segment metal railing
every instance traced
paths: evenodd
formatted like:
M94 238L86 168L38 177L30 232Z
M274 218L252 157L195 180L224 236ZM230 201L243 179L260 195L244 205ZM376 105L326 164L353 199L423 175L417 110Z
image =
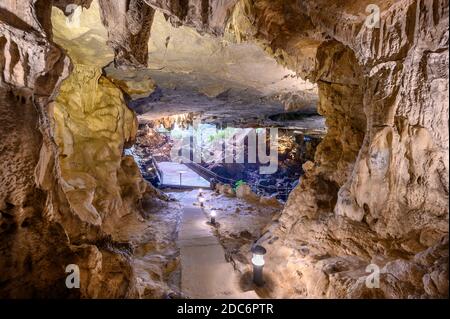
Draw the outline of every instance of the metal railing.
M157 162L153 156L151 156L152 163L155 169L156 174L160 182L160 184L163 184L163 173L159 168L157 164Z
M239 180L225 177L218 174L206 168L199 164L194 162L189 159L183 158L183 164L184 164L195 171L200 175L202 175L197 171L200 171L210 179L215 179L219 182L230 185L235 186ZM257 191L257 192L262 190L266 191L270 191L277 194L281 196L288 196L295 187L287 187L267 186L247 183L252 189ZM187 161L188 163L184 162Z

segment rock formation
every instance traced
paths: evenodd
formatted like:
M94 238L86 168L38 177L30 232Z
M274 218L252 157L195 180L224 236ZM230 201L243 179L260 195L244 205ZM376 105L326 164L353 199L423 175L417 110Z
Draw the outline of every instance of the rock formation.
M148 55L147 43L150 35L150 31L153 20L154 11L150 6L146 5L144 0L122 0L116 1L100 0L99 2L102 14L102 19L103 25L108 29L108 43L114 51L115 57L114 61L116 66L126 66L130 67L141 66L145 67L147 65Z
M142 0L98 1L71 1L55 0L53 5L63 8L75 3L89 9L85 15L88 28L66 33L52 26L52 1L8 0L0 3L0 118L4 124L0 129L0 297L132 297L136 294L129 244L115 241L110 231L124 213L137 214L144 193L153 193L143 183L135 163L123 155L124 146L133 142L136 128L134 114L127 109L120 89L100 69L113 60L116 68L130 70L147 64L147 46L154 10L161 10L173 24L191 26L202 32L257 43L301 77L319 84L319 113L326 117L329 132L316 151L315 160L304 165L306 175L291 195L279 219L269 226L259 241L268 249L268 270L275 275L272 296L282 297L431 298L448 296L448 22L448 0L373 0L382 13L378 26L367 23L366 1L304 0L232 0L186 1ZM77 291L65 288L65 266L78 263L88 285ZM380 289L369 289L366 284L368 264L381 269Z
M277 273L288 274L280 276L278 283L286 295L341 297L414 297L448 295L448 280L441 280L448 272L448 257L440 247L448 246L448 162L448 3L444 1L403 1L393 4L388 1L376 1L382 13L379 28L371 28L366 25L365 4L347 5L331 1L242 1L238 2L231 13L227 30L240 41L256 40L278 58L279 62L295 70L300 75L319 84L320 113L326 116L329 133L317 150L315 163L307 168L307 175L291 196L278 225L274 225L261 242L276 243L272 249ZM365 267L372 262L382 269L381 290L364 290ZM313 285L318 277L322 278L323 285ZM310 256L302 257L300 252L306 249ZM175 10L171 14L179 17L179 12ZM429 256L424 263L423 255Z
M298 188L292 193L278 224L260 242L274 243L270 248L276 269L279 286L284 288L279 294L286 296L286 289L297 296L332 297L382 297L391 298L448 296L448 281L443 279L448 273L448 202L448 3L444 1L403 1L391 6L382 2L378 4L383 10L380 29L369 29L358 16L358 8L333 5L325 1L310 3L306 1L301 3L308 16L308 21L324 33L318 33L310 40L317 40L319 35L326 35L324 41L316 47L314 70L305 75L318 82L320 101L319 111L326 116L329 133L318 148L314 165L307 167L307 174ZM272 27L276 32L258 30L258 34L267 33L273 36L270 43L271 49L289 55L295 42L279 40L287 36L289 29L279 26L286 18L279 2L273 0L270 4L260 1L253 7L258 17L258 10L262 11L255 24L257 28ZM380 290L365 289L365 267L372 262L382 270ZM341 21L326 14L331 10L323 10L325 5L340 12ZM290 65L301 74L307 71L302 64ZM310 32L310 24L305 23L305 29L292 35ZM284 59L289 66L293 59Z
M67 49L73 60L73 65L63 48L54 43L50 20L53 6L31 1L9 1L1 7L0 23L2 87L2 118L8 124L2 128L1 213L2 234L1 245L1 297L130 297L136 295L134 277L130 262L131 246L127 243L116 242L112 235L112 230L120 217L129 213L137 214L144 193L153 192L143 180L134 161L122 156L124 146L131 143L137 128L136 116L126 107L121 90L101 74L102 62L109 62L114 53L102 54L109 50L104 41L103 47L84 45L102 34L101 28L91 28L93 20L100 17L98 10L84 16L88 29L78 28L77 40L65 38L61 45L72 43ZM83 284L79 290L68 290L65 284L66 267L71 264L78 264ZM61 40L63 35L75 35L58 28L55 37Z

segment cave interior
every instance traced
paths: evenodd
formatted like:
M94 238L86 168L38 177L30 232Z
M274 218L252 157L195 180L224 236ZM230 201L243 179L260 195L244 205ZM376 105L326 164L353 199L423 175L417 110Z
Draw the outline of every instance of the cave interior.
M361 299L448 298L448 203L449 181L448 0L170 0L1 0L0 13L0 298L127 298L136 299L232 298L241 299L282 298L342 298Z

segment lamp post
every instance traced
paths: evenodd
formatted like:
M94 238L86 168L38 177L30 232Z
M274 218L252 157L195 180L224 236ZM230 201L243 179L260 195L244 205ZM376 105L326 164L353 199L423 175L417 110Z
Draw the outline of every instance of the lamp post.
M179 176L179 182L181 188L182 185L182 175L187 173L186 171L180 170L179 172L178 170Z
M216 220L217 212L214 210L213 209L210 213L210 217L211 219L210 221L212 225L216 225Z
M267 251L264 247L258 245L254 245L256 246L253 246L251 251L253 254L252 262L253 266L253 281L258 287L264 286L263 272L264 264L265 264L264 257Z

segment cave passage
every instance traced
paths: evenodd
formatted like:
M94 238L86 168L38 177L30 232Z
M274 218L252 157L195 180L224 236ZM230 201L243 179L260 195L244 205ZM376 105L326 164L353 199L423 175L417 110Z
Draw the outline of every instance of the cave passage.
M296 122L296 128L264 127L252 128L247 125L243 128L230 127L224 128L217 124L199 124L195 127L182 121L202 121L194 116L186 117L176 115L165 119L170 126L167 130L159 120L152 121L140 125L138 143L128 152L135 156L144 177L157 187L179 186L184 187L201 187L214 188L217 183L227 184L235 187L239 184L248 184L253 191L261 195L276 196L285 200L293 188L298 185L299 179L302 173L302 165L309 160L313 160L315 149L323 137L320 132L325 129L316 125L315 130L302 126L303 120ZM322 123L320 116L313 116L315 121ZM311 123L306 122L306 127Z
M448 298L449 159L448 0L375 0L368 1L306 0L1 0L0 13L0 298L179 299L202 298L433 299Z
M296 80L300 88L303 81L291 79L289 85L282 82L290 72L284 69L285 74L269 76L258 84L263 90L217 77L210 69L199 69L187 63L185 72L152 70L147 71L155 82L156 88L148 97L129 98L128 105L138 113L139 124L136 143L125 152L136 160L144 178L163 193L178 202L181 210L177 243L180 250L180 274L179 289L182 294L195 298L258 298L270 295L266 288L257 287L251 280L251 272L237 272L227 256L233 256L235 247L249 246L249 251L253 244L261 235L262 227L281 211L292 190L298 185L303 173L302 165L313 160L316 149L327 132L324 118L317 113L317 95L313 94L315 88L310 86L309 101L297 101L299 109L280 100L279 95L305 95L300 91L292 91L291 82ZM261 53L260 57L252 61L255 74L262 71L271 58ZM278 88L269 94L264 92L265 86L279 81ZM235 82L241 74L236 71L230 76ZM211 67L222 62L216 59L210 59ZM165 62L165 68L174 69L170 62ZM272 60L272 68L278 64Z

